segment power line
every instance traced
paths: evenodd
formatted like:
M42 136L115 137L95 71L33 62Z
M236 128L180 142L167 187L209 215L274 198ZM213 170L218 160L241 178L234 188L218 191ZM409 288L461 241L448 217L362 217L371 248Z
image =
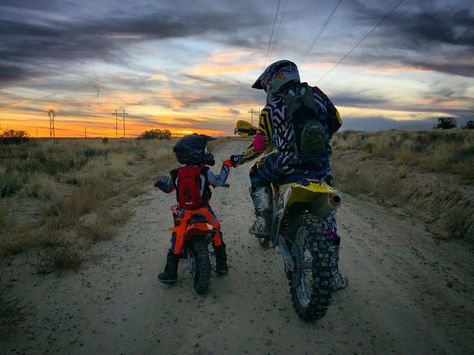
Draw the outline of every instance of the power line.
M277 9L274 21L270 38L267 50L267 52L264 65L264 69L265 69L268 57L271 44L273 36L274 30L275 30L275 26L277 19L279 11L281 0L279 0L278 3Z
M306 60L315 45L319 39L322 33L328 25L334 14L337 10L341 4L343 0L340 0L330 13L328 17L323 25L315 37L310 45L305 52L302 59L301 64Z
M403 2L405 0L401 0L379 21L356 45L355 45L325 74L317 81L318 83L324 79L327 76L341 63L366 39L374 32L376 28L382 24Z
M285 17L287 5L288 4L288 0L286 0L283 9L282 15L280 19L279 23L275 36L275 40L272 47L274 49L278 40L278 38L282 25L284 17ZM272 48L270 51L270 56L272 52Z

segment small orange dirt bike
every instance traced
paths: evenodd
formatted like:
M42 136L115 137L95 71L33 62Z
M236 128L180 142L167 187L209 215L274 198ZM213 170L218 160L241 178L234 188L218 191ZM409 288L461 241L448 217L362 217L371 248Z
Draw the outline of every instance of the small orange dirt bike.
M208 223L205 217L201 214L194 214L189 220L186 232L184 245L181 257L187 259L189 268L193 277L194 290L199 294L203 294L207 293L209 286L209 282L211 274L211 253L209 250L209 245L212 241L215 235L215 231L212 225Z

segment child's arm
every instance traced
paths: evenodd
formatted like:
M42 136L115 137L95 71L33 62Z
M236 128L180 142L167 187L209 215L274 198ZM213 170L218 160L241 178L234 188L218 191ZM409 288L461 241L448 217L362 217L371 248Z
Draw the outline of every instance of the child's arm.
M232 165L230 161L226 160L227 161L224 161L219 175L214 175L209 169L208 172L208 180L211 186L216 187L222 187L226 185L226 181L228 177L229 172Z
M155 176L153 179L153 183L154 187L158 187L162 192L168 193L172 192L175 188L172 177L166 176Z

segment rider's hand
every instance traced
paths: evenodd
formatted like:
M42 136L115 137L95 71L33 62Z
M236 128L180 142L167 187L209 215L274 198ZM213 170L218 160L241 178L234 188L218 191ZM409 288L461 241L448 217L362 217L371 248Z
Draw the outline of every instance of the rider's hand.
M233 165L231 161L229 160L225 160L223 163L223 165L227 166L229 168L233 167Z
M230 161L233 167L236 167L242 164L243 162L243 156L241 155L231 155L230 157Z
M158 188L160 183L164 184L168 182L169 178L170 177L164 176L155 176L153 179L153 186Z

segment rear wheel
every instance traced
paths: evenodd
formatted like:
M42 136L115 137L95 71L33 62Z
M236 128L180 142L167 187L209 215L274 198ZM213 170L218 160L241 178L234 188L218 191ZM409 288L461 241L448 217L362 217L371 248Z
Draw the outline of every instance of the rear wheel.
M322 233L319 221L316 216L308 215L304 215L296 218L291 229L294 234L294 244L291 251L295 266L294 271L289 275L290 283L290 291L294 308L301 319L308 320L313 320L322 318L326 313L331 301L331 276L336 267L334 262L330 259L331 249L335 247L330 243Z
M194 273L194 288L198 294L205 294L208 290L209 286L209 282L211 271L211 267L209 255L208 246L206 242L201 241L196 243L195 248L196 248L194 258L194 265L193 269Z

